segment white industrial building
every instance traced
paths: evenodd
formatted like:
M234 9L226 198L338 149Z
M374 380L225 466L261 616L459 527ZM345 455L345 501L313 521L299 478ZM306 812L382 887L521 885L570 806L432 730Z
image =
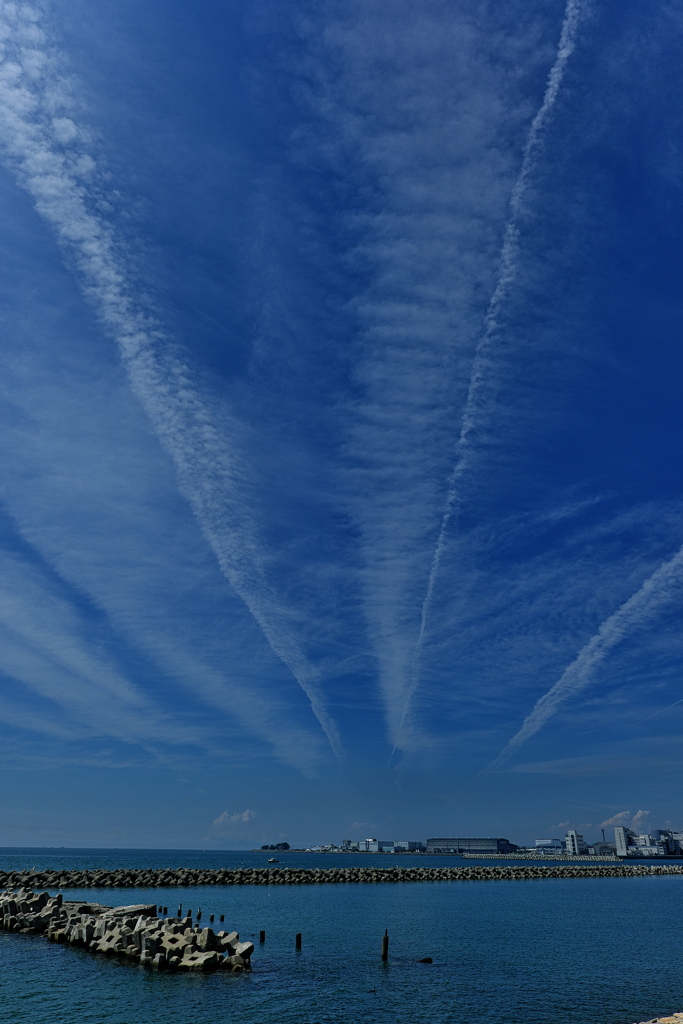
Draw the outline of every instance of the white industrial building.
M683 832L668 830L655 829L650 833L638 833L624 826L618 826L614 828L617 857L657 857L681 855L683 851Z
M578 856L588 853L588 847L584 840L583 835L572 829L567 832L565 838L565 845L567 854Z

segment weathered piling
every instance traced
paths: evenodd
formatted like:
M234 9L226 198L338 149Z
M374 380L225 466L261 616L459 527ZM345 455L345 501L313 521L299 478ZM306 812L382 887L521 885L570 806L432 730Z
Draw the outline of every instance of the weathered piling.
M265 930L261 930L259 933L259 942L261 943L265 943L266 939L266 934Z
M53 942L66 943L86 948L91 952L123 957L143 965L160 969L206 971L221 969L238 972L250 970L250 960L254 947L251 942L240 942L238 933L188 927L186 922L179 918L158 919L156 905L138 905L113 908L95 903L64 902L61 894L51 898L48 892L35 893L28 888L0 892L0 929L30 935L43 935Z
M300 951L302 947L302 933L297 933L295 937L295 950Z
M683 865L662 863L653 865L625 863L595 864L508 864L447 867L387 867L299 868L291 867L202 869L198 868L157 869L101 869L85 871L36 870L7 872L0 870L0 886L65 889L72 888L155 888L218 885L301 885L414 882L429 881L478 881L551 879L620 878L683 875ZM178 918L183 914L181 904L178 908Z
M389 939L388 930L386 930L382 940L382 950L381 957L382 961L388 961Z

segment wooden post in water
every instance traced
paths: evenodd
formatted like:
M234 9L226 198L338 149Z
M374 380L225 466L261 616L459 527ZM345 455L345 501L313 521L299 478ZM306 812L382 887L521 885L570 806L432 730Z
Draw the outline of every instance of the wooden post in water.
M209 920L212 924L214 921L215 914L211 914L209 918Z
M295 937L295 950L300 951L302 947L302 933L297 933Z
M385 930L385 934L382 940L382 952L381 957L382 961L387 961L388 957L389 941L388 930Z
M222 922L224 922L224 918L225 920L224 914L221 914L219 920Z
M261 943L265 943L266 938L266 934L265 930L261 930L259 934L259 942Z

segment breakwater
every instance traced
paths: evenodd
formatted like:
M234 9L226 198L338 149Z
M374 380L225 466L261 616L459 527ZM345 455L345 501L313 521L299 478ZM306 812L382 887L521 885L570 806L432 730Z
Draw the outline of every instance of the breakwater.
M282 867L222 869L185 868L171 869L141 869L49 871L43 870L0 872L0 886L67 889L72 888L157 888L220 885L300 885L413 882L428 881L483 881L556 878L571 879L683 875L683 864L636 865L620 864L537 864L431 868L427 867L352 867L319 869Z
M573 863L581 862L598 863L623 863L622 859L614 855L569 855L564 851L551 852L546 851L542 852L517 852L508 854L500 853L471 853L465 852L460 855L465 859L508 860L551 861L557 860L565 862L569 859Z
M237 932L215 932L210 928L193 927L191 918L158 918L156 905L136 905L113 908L96 903L65 902L60 894L52 898L47 892L36 893L23 887L18 892L8 889L0 894L0 926L3 930L33 935L45 935L49 940L85 948L92 952L122 957L158 969L206 971L225 969L238 972L249 970L253 944L240 942Z

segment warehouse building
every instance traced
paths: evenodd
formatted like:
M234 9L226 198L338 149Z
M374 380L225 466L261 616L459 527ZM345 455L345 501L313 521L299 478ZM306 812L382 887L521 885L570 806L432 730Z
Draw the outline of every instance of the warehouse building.
M518 846L511 843L505 838L432 838L427 840L427 853L441 854L448 853L460 854L465 853L478 853L482 854L501 853L513 853L518 850Z

